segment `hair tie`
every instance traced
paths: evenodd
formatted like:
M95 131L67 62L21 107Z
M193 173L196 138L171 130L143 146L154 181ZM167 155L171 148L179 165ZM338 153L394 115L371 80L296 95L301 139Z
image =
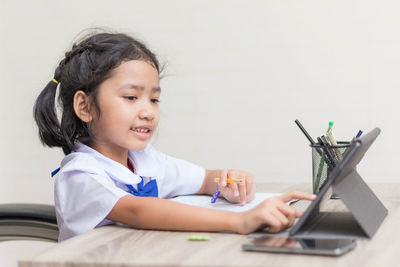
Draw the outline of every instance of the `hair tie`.
M51 80L58 85L60 83L54 78Z

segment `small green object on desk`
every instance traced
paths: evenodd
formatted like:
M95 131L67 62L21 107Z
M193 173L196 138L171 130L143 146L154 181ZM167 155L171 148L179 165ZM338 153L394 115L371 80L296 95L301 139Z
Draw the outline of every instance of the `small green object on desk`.
M190 236L186 239L189 241L209 241L210 239L210 237L206 236L205 236L194 235Z

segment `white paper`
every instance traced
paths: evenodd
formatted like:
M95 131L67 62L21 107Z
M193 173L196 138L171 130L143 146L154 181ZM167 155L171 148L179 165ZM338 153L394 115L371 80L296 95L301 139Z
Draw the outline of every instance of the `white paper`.
M278 196L283 194L279 193L256 193L254 200L244 205L237 204L231 203L226 200L222 198L218 198L215 203L211 203L211 196L205 195L190 195L180 196L170 199L170 200L185 204L207 208L216 209L235 212L241 212L249 210L253 208L265 200L269 198Z

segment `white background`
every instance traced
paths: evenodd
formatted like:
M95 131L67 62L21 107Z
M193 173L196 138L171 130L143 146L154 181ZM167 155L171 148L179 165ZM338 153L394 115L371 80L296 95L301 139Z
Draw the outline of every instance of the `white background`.
M56 66L82 30L92 27L104 27L128 33L142 40L155 52L166 67L162 81L161 116L159 132L152 142L158 149L173 156L186 159L207 168L238 168L252 172L257 182L311 182L311 152L307 141L293 121L298 118L314 138L325 133L330 119L335 122L334 130L338 140L349 140L361 129L368 131L377 126L382 129L382 133L361 164L358 170L367 182L398 182L399 137L400 37L400 5L398 1L370 0L321 1L317 0L209 1L64 1L45 0L29 1L0 0L0 121L0 203L17 202L53 203L53 183L50 172L58 167L63 157L61 150L41 147L32 115L32 108L36 97L52 77Z

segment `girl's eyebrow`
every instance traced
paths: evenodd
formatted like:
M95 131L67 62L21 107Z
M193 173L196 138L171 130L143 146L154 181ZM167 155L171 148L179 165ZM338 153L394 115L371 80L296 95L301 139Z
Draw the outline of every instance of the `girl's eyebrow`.
M127 83L129 84L126 84L119 88L118 90L133 89L140 91L146 90L145 89L145 87L143 86L136 85L131 83ZM161 90L162 89L158 86L159 87L154 87L150 90L153 92L160 92Z

